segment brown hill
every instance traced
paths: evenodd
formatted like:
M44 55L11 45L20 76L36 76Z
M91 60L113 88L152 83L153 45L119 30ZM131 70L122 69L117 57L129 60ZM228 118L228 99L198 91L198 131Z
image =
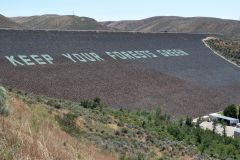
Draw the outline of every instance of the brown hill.
M240 35L240 22L238 21L222 19L215 18L201 17L195 17L189 18L169 16L165 16L153 17L141 20L112 21L104 22L100 23L93 19L85 17L81 17L70 15L61 16L57 15L41 15L43 16L20 17L16 17L9 19L0 15L0 28L17 28L21 27L25 29L47 29L70 30L103 30L128 31L151 32L168 32L201 33L213 33L231 35Z
M29 29L49 29L68 30L109 30L109 28L99 23L95 20L90 18L85 17L81 17L70 15L61 16L57 15L44 15L40 16L22 17L16 17L12 18L14 21L24 26L24 28Z
M119 21L105 22L101 23L107 26L118 29L124 31L130 31L151 32L175 32L196 33L213 33L233 35L237 34L240 35L240 23L239 21L220 19L216 18L198 17L189 18L179 17L172 17L163 16L159 17L154 17L141 20Z
M15 22L8 18L3 16L3 15L0 14L0 28L16 28L14 29L19 28L21 28L21 26Z

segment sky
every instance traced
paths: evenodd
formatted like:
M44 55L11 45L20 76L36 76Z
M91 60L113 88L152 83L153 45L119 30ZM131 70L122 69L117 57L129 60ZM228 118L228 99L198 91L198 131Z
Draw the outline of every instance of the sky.
M99 21L120 20L131 20L136 19L136 20L150 17L155 16L174 16L193 17L197 16L206 17L214 17L228 19L240 20L240 0L3 0L0 3L0 13L8 17L37 15L50 14L71 15L84 16L93 18Z

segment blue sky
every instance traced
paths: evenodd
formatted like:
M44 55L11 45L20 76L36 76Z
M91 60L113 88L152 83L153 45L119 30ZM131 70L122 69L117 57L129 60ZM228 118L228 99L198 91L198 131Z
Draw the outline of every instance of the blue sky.
M100 21L111 20L141 19L153 16L180 16L191 17L195 16L214 17L239 20L240 16L240 0L5 0L0 3L0 14L11 17L16 16L43 15L41 14L55 14L68 15L73 14L80 16L85 16L93 18Z

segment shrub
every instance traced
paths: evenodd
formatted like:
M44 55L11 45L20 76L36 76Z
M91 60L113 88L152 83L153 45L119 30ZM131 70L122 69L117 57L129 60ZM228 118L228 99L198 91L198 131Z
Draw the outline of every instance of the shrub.
M171 119L170 118L167 114L162 114L162 112L161 108L157 108L155 112L155 118L154 116L155 120L156 121L154 121L156 126L158 126L162 123L161 122Z
M56 100L51 99L49 100L48 100L46 104L50 106L52 106L57 109L60 109L61 108L61 104Z
M0 115L7 116L9 115L9 111L6 105L6 94L7 94L5 89L2 87L0 87Z
M77 114L69 113L68 114L64 114L63 117L57 116L55 117L58 122L63 130L74 137L76 137L76 138L80 136L81 132L79 128L76 126L75 121L78 116Z
M95 108L99 107L101 111L103 108L104 107L106 107L101 103L101 99L99 97L95 97L93 101L91 100L85 100L81 101L80 105L85 108L91 109L95 109Z
M89 100L83 100L80 104L82 107L87 108L93 109L97 107L97 106L93 101Z
M229 117L236 118L237 118L237 107L233 104L231 105L230 105L225 109L223 113L224 113L224 115Z
M177 126L173 125L171 127L170 125L167 129L168 132L175 137L176 137L180 134L180 130Z
M97 98L94 98L93 102L94 101L95 104L96 102L96 105L100 105L101 103L101 99L99 97L95 97Z
M192 118L191 117L187 117L185 123L185 125L191 127L192 125Z
M240 121L240 105L238 108L238 117Z

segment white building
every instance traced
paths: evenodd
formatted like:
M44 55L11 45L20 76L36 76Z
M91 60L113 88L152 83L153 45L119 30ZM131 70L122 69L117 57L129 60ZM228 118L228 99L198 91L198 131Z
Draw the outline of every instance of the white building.
M236 130L234 132L234 138L240 138L240 128L236 128Z
M216 113L213 113L209 115L209 117L212 121L216 120L217 121L224 121L225 122L229 125L235 125L240 122L238 121L240 120L233 118L224 116Z

